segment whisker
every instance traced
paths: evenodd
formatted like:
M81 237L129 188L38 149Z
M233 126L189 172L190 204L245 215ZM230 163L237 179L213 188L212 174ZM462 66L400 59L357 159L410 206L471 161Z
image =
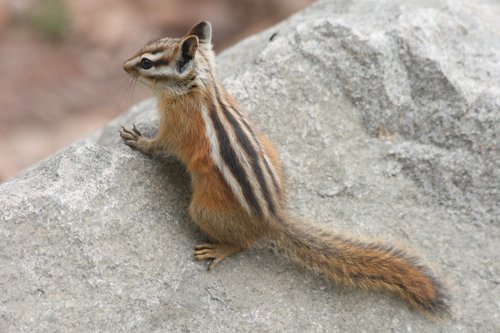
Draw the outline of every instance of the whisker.
M113 116L116 116L125 110L122 110L124 102L132 100L130 93L132 88L135 84L135 79L131 79L128 75L124 75L119 86L116 91L113 95L113 99L115 103L115 107L114 109ZM120 94L119 98L114 98L119 94Z
M130 98L132 101L134 96L136 86L137 84L137 76L134 76L132 79L132 90Z

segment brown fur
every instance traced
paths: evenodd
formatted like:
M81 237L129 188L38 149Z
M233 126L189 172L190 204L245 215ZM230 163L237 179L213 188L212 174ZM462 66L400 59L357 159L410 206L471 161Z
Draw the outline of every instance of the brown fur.
M428 314L440 314L449 312L443 288L428 268L421 264L419 259L396 247L373 241L356 239L337 234L332 230L323 226L311 224L285 216L283 220L273 223L270 238L274 239L287 255L303 267L314 270L335 282L367 289L389 290L399 295L409 303Z
M340 235L322 226L314 225L288 217L284 211L285 193L280 163L277 153L268 138L254 129L257 144L256 151L267 156L278 177L279 188L277 213L271 218L265 217L259 218L243 209L213 161L203 119L199 111L211 103L215 94L222 94L222 100L237 109L237 104L215 78L210 40L211 30L204 22L191 29L196 38L186 36L182 39L163 39L149 44L124 64L125 70L152 88L157 95L160 121L157 137L151 140L143 137L137 129L130 130L123 128L121 134L126 144L148 154L172 153L183 162L190 174L193 192L189 212L192 219L209 237L213 243L195 246L195 256L197 260L213 259L212 267L231 254L248 248L258 239L263 236L273 239L284 252L301 266L314 270L335 282L363 288L381 289L392 291L420 310L432 314L444 313L449 311L442 287L429 270L414 257L397 248L372 241L361 241ZM139 68L141 54L165 51L169 68L165 69L166 76L159 79ZM175 68L175 62L182 58L181 45L189 38L189 46L197 49L194 57L184 71ZM249 126L253 127L239 111L235 111Z

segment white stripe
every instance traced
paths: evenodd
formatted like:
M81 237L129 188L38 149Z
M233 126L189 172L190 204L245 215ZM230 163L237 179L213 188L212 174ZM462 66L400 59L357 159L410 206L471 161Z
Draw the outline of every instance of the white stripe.
M249 158L247 154L236 136L235 131L231 125L228 120L227 121L222 113L220 118L224 118L220 120L224 127L229 138L231 145L235 151L237 158L241 165L244 169L248 177L249 181L259 205L263 212L263 216L269 216L269 212L267 203L263 195L263 191L258 180L253 168L250 163ZM231 113L238 122L238 117L228 109L226 110ZM258 155L259 148L254 145L252 146ZM240 127L244 132L243 124L240 123ZM262 172L266 172L263 169Z
M142 60L142 58L147 58L154 62L158 60L164 56L164 54L163 52L159 52L154 54L150 53L144 53L140 55L140 59Z
M173 67L166 65L162 65L164 66L156 66L148 70L144 70L140 69L146 74L144 75L155 76L179 76L179 73Z
M165 65L161 65L163 66L155 66L149 69L145 70L141 68L139 69L147 76L170 76L178 74L171 66ZM160 59L164 56L164 53L159 53L153 54L149 53L145 53L141 55L140 59L147 58L154 62L158 61Z
M175 66L165 65L161 65L159 66L155 66L149 69L145 69L139 68L140 71L146 76L179 76L179 73L176 71ZM166 56L165 55L165 52L154 53L156 54L148 53L144 53L137 57L138 64L143 58L146 58L154 62L155 62Z
M274 166L269 159L264 149L263 151L263 157L267 163L269 167L269 169L271 173L271 183L275 191L275 194L278 195L280 190L280 178L278 177L274 168ZM276 188L274 184L275 184L274 180L275 180L278 187ZM267 170L267 168L265 168L266 172ZM265 173L268 174L267 172Z
M275 179L278 186L280 185L280 179L278 178L274 169L274 166L269 159L259 140L251 133L249 133L249 130L255 133L255 129L253 129L251 124L248 121L243 113L235 107L230 106L236 112L244 126L241 126L243 131L246 133L249 140L253 143L254 147L258 147L258 151L262 152L263 158L268 165L270 170L271 174L267 171L269 169L263 164L265 164L263 160L259 159L259 164L264 174L266 183L273 190L271 194L270 192L272 198L275 199L275 207L279 207L278 199L275 197L279 195L279 187L275 187Z
M246 211L251 214L250 208L243 195L242 190L239 184L223 161L221 156L219 144L217 136L211 120L208 114L207 108L203 105L201 112L205 125L205 132L210 144L211 152L211 156L214 162L223 176L223 177L231 189L233 193Z

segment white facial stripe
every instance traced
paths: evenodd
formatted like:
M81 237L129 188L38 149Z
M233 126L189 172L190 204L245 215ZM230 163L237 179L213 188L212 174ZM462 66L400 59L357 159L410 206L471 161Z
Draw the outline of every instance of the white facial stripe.
M146 74L144 75L155 76L169 76L178 75L173 67L167 65L163 65L159 67L155 66L148 70L144 70L140 69Z
M145 53L140 56L140 59L146 58L149 59L154 62L158 60L164 56L164 53L160 52L159 53L153 54L149 53Z

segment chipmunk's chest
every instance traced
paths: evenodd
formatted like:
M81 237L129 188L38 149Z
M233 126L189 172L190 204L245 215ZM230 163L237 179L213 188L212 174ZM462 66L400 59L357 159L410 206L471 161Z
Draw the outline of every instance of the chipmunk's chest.
M190 172L200 174L213 172L213 163L210 157L210 148L209 143L206 137L205 125L200 112L194 109L179 109L165 110L160 119L159 129L160 137L164 138L166 144L171 152L179 158L186 166Z
M178 110L173 112L169 112L162 120L164 126L166 126L169 130L171 140L180 142L181 143L188 139L189 143L192 140L201 140L204 133L204 126L202 118L198 112L189 111L183 112Z

